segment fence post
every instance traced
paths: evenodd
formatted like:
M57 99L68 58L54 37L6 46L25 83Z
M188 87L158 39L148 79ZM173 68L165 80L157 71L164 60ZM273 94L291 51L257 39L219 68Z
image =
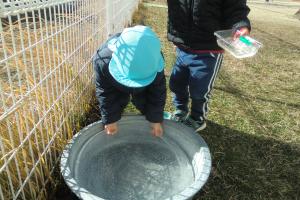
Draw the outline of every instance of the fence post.
M113 22L112 17L113 10L112 7L113 9L113 4L114 0L106 0L106 21L107 37L111 36L109 35L112 34L112 26Z

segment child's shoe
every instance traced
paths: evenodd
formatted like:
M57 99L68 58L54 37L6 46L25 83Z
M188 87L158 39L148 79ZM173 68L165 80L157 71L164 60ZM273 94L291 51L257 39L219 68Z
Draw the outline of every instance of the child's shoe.
M198 132L206 128L206 122L204 118L202 117L201 117L197 120L195 120L190 114L186 119L184 123L188 126L189 126L195 129L195 132Z
M188 113L186 111L180 110L176 110L176 111L172 113L171 120L178 122L184 122L186 120L187 116Z

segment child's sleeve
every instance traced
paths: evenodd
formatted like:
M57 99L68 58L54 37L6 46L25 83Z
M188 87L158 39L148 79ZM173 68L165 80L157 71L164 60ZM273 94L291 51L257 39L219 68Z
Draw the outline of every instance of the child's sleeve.
M225 28L232 28L234 32L239 29L243 27L247 27L250 31L251 30L251 26L248 17L247 17L250 11L250 9L246 4L246 0L224 0L223 3L223 19L225 22Z
M97 100L99 101L99 105L102 119L102 122L104 125L113 123L121 119L121 115L124 108L127 104L129 100L129 96L125 95L125 94L118 91L104 75L102 71L101 72L102 67L99 65L105 65L105 64L101 59L97 58L93 60L93 62L95 75L96 93Z
M166 81L165 77L164 72L160 72L158 75L157 80L156 80L151 84L147 90L146 96L145 115L147 120L153 123L161 123L163 120L163 114L166 101Z

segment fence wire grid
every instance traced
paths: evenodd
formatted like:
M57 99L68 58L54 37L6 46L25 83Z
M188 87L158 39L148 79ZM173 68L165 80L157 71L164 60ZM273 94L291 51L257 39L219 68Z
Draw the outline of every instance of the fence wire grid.
M131 20L132 14L138 5L139 0L10 0L0 0L0 133L0 199L45 199L47 194L46 185L53 180L51 176L59 159L59 155L65 145L79 126L78 122L89 108L90 99L94 96L93 69L91 62L93 54L109 34L121 31Z

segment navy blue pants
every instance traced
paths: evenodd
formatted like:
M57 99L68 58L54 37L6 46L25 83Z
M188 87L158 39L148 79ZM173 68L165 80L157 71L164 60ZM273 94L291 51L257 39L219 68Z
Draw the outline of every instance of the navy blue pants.
M208 110L208 102L210 98L212 88L220 67L222 62L223 57L223 53L211 53L191 54L177 48L176 50L177 56L175 65L173 67L172 73L170 79L170 88L173 93L173 103L176 109L182 110L188 112L188 108L189 98L190 97L192 101L191 108L191 115L194 119L198 119L201 117L206 118Z

